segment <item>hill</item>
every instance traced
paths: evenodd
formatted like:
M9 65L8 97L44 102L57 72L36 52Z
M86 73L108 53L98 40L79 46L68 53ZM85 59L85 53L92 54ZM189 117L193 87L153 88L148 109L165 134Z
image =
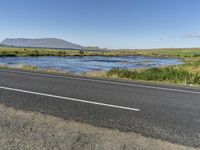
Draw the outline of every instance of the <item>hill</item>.
M2 44L8 46L23 47L40 48L50 48L67 49L80 49L83 47L81 46L67 41L61 40L63 39L49 38L32 39L20 38L16 38L14 39L7 39L3 40L0 44Z

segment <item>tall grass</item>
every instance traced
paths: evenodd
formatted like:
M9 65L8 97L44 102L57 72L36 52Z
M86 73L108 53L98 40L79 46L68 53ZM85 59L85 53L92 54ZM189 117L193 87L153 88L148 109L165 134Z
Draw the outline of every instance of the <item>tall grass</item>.
M153 68L147 69L141 72L135 71L131 71L124 69L114 68L107 72L106 75L107 77L122 78L134 79L138 80L157 81L163 81L176 83L195 84L200 84L200 74L198 73L191 73L187 71L182 69L178 69L173 67L167 67L163 68Z

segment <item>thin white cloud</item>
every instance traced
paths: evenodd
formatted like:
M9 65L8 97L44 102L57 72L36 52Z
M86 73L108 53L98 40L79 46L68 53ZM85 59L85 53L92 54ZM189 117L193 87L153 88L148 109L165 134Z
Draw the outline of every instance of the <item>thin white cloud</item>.
M184 35L184 37L191 38L200 38L200 33L188 33Z

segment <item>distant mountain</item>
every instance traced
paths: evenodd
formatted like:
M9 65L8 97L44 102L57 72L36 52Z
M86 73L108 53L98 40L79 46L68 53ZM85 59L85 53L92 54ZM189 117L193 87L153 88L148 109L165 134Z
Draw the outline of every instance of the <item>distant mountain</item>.
M39 48L49 48L66 49L81 49L82 47L82 46L69 42L65 41L61 39L52 38L48 38L32 39L20 38L16 38L14 39L6 39L0 43L1 44L8 46L24 47Z

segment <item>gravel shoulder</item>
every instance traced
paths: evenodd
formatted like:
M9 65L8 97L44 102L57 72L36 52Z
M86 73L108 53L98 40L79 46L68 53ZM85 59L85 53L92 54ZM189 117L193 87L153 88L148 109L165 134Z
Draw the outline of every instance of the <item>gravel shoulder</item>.
M196 148L187 147L168 142L150 138L144 137L139 134L133 133L126 133L104 128L99 128L88 124L77 122L70 120L64 120L51 116L44 115L36 112L28 112L22 111L7 107L3 105L0 105L0 150L15 149L22 150L26 149L33 150L44 150L49 149L62 150L106 150L104 149L113 150L134 150L132 149L141 150L186 150L190 149L193 150Z

